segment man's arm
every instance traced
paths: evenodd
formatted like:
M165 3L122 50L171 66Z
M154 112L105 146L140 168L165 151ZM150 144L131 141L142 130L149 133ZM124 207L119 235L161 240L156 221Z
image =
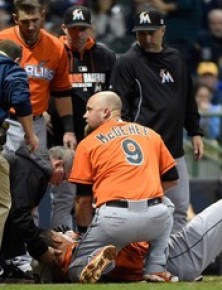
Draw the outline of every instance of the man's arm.
M77 145L76 135L74 134L73 121L72 102L70 95L65 97L54 97L55 107L61 119L63 124L64 130L63 142L64 146L71 147L69 148L75 149Z
M179 180L174 180L172 181L162 181L162 185L164 193L164 194L173 187L177 185L178 181Z
M79 195L76 197L75 204L75 208L76 218L77 228L79 232L85 232L89 224L91 223L93 215L92 198L92 196L83 196Z
M27 116L21 117L18 116L17 118L18 120L21 124L24 130L25 134L24 139L25 137L25 143L30 146L30 151L33 152L38 148L39 142L38 137L34 134L33 127L33 116L31 115Z
M87 229L88 225L91 223L93 216L93 205L92 207L93 200L92 189L92 185L86 184L78 184L77 182L77 193L75 201L75 211L76 217L77 229L80 233L84 233Z
M185 122L184 126L188 134L188 136L192 137L192 142L194 158L196 160L200 160L203 156L204 148L202 138L203 134L203 130L200 126L200 116L198 110L197 104L194 96L193 89L193 83L192 78L188 70L187 73L187 98L185 116Z
M174 166L166 172L161 176L161 183L163 188L164 194L173 187L177 185L179 177L179 175L176 166Z
M6 93L5 102L11 106L15 109L16 115L24 130L25 134L25 141L27 145L30 145L30 150L35 151L38 147L38 137L34 134L33 125L33 118L31 105L30 98L30 93L28 79L25 70L15 64L11 69L4 81L4 89Z
M200 160L203 156L204 148L203 139L202 141L202 136L193 136L192 139L192 143L193 149L194 159L196 160Z
M72 87L69 78L69 64L68 55L65 48L64 44L58 39L57 48L59 53L57 61L58 63L58 67L55 75L51 84L51 92L54 99L54 104L58 114L62 121L64 130L63 141L64 146L71 147L69 148L75 149L77 145L76 137L75 136L73 126L73 116L72 106L71 91Z

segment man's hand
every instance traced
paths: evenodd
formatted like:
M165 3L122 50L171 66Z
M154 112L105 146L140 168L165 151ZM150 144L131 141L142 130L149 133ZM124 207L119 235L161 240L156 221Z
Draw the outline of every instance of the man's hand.
M34 134L30 136L25 135L24 137L25 141L25 144L28 145L30 152L32 153L38 149L39 145L39 141L38 137Z
M202 137L200 136L193 136L192 138L193 152L195 161L196 160L200 160L203 156L204 145L203 144Z
M39 145L39 141L37 136L35 135L33 127L33 116L31 113L30 115L21 117L22 116L17 116L18 121L20 122L23 128L25 133L24 138L25 144L29 146L29 148L30 152L34 152L38 147Z
M75 134L72 132L65 132L63 136L63 142L64 146L70 148L74 150L74 148L75 150L77 146L77 142Z
M62 251L54 249L55 248L49 247L48 246L48 250L41 256L39 260L41 261L39 262L46 263L54 264L58 265L58 261L59 257L62 253Z

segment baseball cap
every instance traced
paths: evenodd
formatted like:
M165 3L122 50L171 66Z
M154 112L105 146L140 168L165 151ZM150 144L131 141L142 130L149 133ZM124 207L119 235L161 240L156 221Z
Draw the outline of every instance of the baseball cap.
M198 75L202 76L203 75L208 74L215 75L217 76L219 72L216 63L212 62L200 62L197 68L197 71Z
M147 9L139 12L135 17L135 25L132 31L148 30L152 31L156 30L165 24L164 17L162 13L156 10L152 9Z
M78 26L90 27L92 25L92 21L91 12L87 7L83 6L79 6L75 5L77 6L72 6L67 9L64 15L64 23L68 28Z

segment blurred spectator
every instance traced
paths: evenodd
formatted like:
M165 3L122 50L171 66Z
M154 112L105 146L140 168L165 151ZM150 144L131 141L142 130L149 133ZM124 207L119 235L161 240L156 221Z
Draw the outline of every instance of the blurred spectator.
M208 17L208 30L203 30L199 31L198 36L195 42L194 42L192 50L190 54L192 58L191 63L195 66L193 67L194 71L198 63L202 61L213 61L218 65L219 69L219 75L222 76L222 9L214 9L209 12Z
M64 13L70 6L75 5L85 5L87 1L85 0L62 0L64 1L58 0L48 0L49 3L50 13L54 14L62 18L62 17Z
M62 25L62 17L64 13L70 6L75 5L86 5L88 1L84 0L62 0L64 1L58 0L48 0L44 1L41 2L43 6L46 11L46 18L45 29L46 29L51 32L55 35L57 36L61 35L61 30L59 26ZM56 30L58 27L58 33Z
M167 29L165 38L166 42L175 47L179 49L184 55L186 59L189 59L189 52L190 46L195 40L201 27L202 23L202 0L165 0L165 6L162 8L165 9L166 17L166 21Z
M126 34L126 28L125 15L123 12L121 5L117 4L115 0L95 0L91 2L91 6L93 18L93 22L95 29L95 38L100 42L104 43L112 49L117 53L122 52L123 48L121 47L125 45L124 38Z
M208 13L213 9L222 8L222 1L220 0L202 0L203 13L202 18L203 19L202 22L202 28L204 29L208 29L208 27L207 23Z
M198 110L201 116L200 120L200 124L204 132L204 136L210 139L217 140L220 138L221 128L221 121L219 116L212 116L213 114L217 114L222 113L222 110L220 105L215 105L211 103L214 92L212 88L206 85L200 85L202 84L198 85L195 92L195 96L198 107Z
M197 83L202 85L206 85L211 88L214 92L213 98L212 99L212 103L215 104L221 104L222 106L222 82L219 78L219 71L217 66L216 63L212 62L208 62L206 61L204 62L200 62L197 68Z
M10 4L5 1L0 1L0 30L2 30L8 27L12 24L12 20L10 12L10 6L11 8Z

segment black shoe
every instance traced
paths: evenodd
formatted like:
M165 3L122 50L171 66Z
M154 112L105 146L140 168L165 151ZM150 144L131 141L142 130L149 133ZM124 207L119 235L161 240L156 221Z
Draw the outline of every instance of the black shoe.
M27 271L25 272L20 269L13 264L12 263L8 265L6 264L5 268L3 269L4 273L1 276L1 277L5 283L20 283L18 282L25 283L34 283L34 280L32 271Z

